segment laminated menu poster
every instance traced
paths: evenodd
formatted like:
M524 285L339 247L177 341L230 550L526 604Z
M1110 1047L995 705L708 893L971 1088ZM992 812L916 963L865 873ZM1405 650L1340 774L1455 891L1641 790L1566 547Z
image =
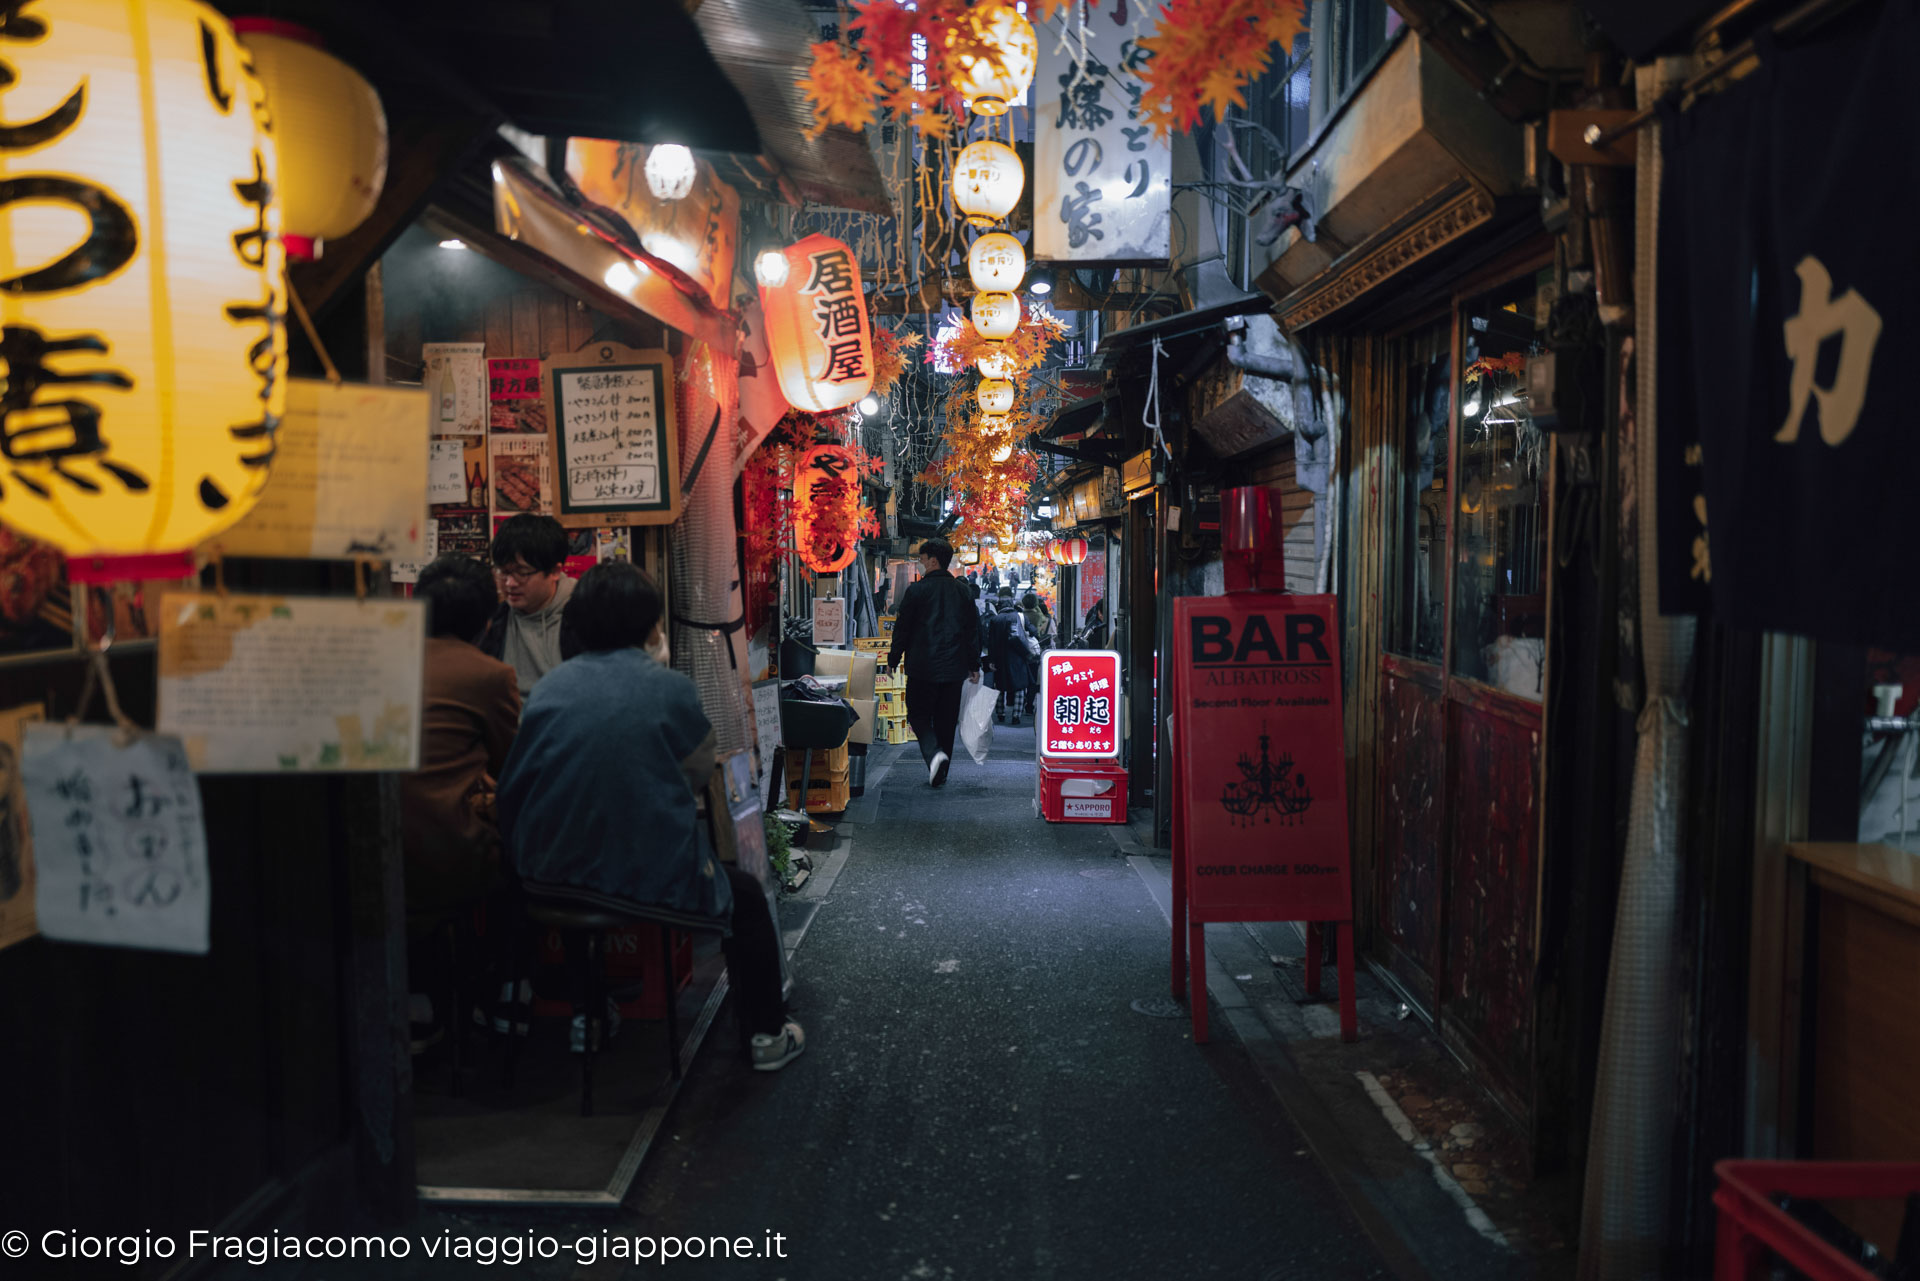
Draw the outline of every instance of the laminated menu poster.
M489 409L489 427L492 432L545 433L548 423L541 361L537 358L514 357L487 359Z
M117 726L36 724L26 727L20 774L36 841L35 913L41 934L62 941L205 954L209 949L210 883L200 792L180 740L166 734L127 733Z
M489 409L484 357L485 347L483 343L426 343L422 347L423 385L432 400L431 433L438 436L479 436L485 432Z
M554 514L564 526L671 524L679 510L679 477L676 469L673 364L668 353L658 350L638 350L611 343L594 343L579 352L555 357L548 362L554 465ZM714 459L714 466L730 466L730 459Z
M26 727L45 718L42 706L35 704L0 710L0 949L32 937L36 932L34 905L35 877L31 830L28 820L20 768Z
M419 764L426 610L420 601L169 593L162 598L158 654L158 726L181 739L195 771L206 773L411 771Z
M493 509L497 515L549 512L552 505L551 450L543 436L496 434L489 438L490 466L493 479Z

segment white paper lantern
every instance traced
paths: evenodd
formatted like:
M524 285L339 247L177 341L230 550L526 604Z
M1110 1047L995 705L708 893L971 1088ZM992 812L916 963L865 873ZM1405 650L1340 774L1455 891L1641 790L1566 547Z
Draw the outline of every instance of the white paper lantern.
M1011 382L1001 380L989 379L984 381L978 386L977 397L980 409L987 414L1006 414L1013 408L1015 397L1015 388Z
M967 216L970 225L979 228L990 227L1011 213L1018 203L1024 188L1024 168L1016 152L1010 147L997 141L979 140L964 146L956 158L950 183L955 207Z
M189 0L64 0L6 9L4 121L10 145L0 151L0 369L0 433L8 460L0 484L0 522L78 556L179 552L191 548L245 516L266 484L286 394L286 300L277 151L266 96L227 20L210 6Z
M1011 292L1019 288L1026 271L1026 257L1024 248L1015 236L1002 232L991 232L977 238L969 249L967 263L970 277L975 289L984 292Z
M1014 376L1016 369L1012 356L1006 352L1004 342L993 342L989 348L976 358L975 367L986 378L996 380L1009 380Z
M649 148L643 167L649 190L656 199L670 201L683 200L691 191L698 174L697 164L691 151L682 144L657 144Z
M986 116L1004 115L1011 106L1024 98L1037 70L1038 43L1034 27L1011 2L981 3L967 12L972 34L993 51L990 56L960 55L961 71L954 84L975 114ZM948 44L957 43L958 33L949 31Z
M981 336L990 340L1003 340L1011 337L1018 329L1021 318L1020 303L1015 295L1008 293L980 293L973 299L970 312L975 329Z

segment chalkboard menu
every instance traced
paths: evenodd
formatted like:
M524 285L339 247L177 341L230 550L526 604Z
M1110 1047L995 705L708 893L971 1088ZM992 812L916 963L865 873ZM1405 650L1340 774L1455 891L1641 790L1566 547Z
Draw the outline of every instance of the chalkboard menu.
M638 350L613 343L593 343L581 351L548 360L554 464L555 515L562 525L583 526L672 523L679 510L671 356L663 350Z

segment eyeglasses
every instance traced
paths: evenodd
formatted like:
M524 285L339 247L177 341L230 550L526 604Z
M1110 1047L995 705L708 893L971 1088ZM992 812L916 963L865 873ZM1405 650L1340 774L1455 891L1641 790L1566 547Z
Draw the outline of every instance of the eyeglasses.
M543 572L523 564L512 566L495 566L493 570L496 577L507 582L524 583L538 576Z

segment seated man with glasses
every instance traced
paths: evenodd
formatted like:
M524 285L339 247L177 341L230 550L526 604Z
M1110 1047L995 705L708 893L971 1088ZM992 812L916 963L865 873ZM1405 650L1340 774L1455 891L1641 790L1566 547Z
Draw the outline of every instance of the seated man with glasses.
M525 699L539 679L563 660L564 606L574 590L575 582L561 571L569 547L565 529L549 515L519 514L504 522L490 546L495 580L502 599L478 644L482 652L515 668L521 695Z

